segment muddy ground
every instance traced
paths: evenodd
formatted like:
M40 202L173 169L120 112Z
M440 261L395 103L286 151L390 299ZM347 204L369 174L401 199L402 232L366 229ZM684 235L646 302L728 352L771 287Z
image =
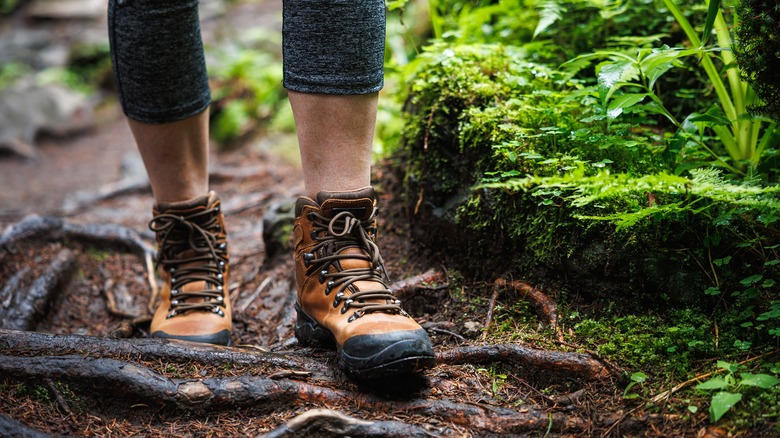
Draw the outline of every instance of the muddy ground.
M156 281L149 268L153 238L148 229L152 200L130 131L110 94L97 109L93 128L64 137L36 137L37 157L0 156L0 230L10 237L22 223L33 231L5 241L0 251L0 288L5 322L26 308L26 313L0 331L0 435L149 436L462 436L530 435L535 436L718 436L719 429L705 429L706 414L683 416L621 398L624 386L620 366L603 362L559 336L567 327L556 325L553 293L531 295L532 284L474 282L449 272L434 248L423 248L408 239L404 212L395 200L399 178L379 162L374 173L381 204L380 245L390 275L407 308L429 331L441 363L418 378L371 382L353 382L333 368L334 352L299 347L292 332L294 288L291 258L286 248L267 247L262 234L275 222L288 220L289 207L303 187L293 135L258 136L229 151L211 152L211 186L221 194L232 248L230 294L234 309L234 348L210 348L146 339L150 302ZM500 317L507 324L507 311L523 300L543 310L522 316L537 319L538 343L520 343L508 335L483 337L484 329ZM236 24L250 16L265 16L267 26L278 26L275 2L240 3L227 15ZM35 303L19 304L31 293L43 293Z

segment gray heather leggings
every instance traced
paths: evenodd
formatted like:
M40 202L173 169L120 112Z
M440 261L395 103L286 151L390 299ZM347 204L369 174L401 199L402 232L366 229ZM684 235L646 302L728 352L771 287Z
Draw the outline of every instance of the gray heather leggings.
M211 102L199 24L198 0L110 0L108 11L109 34L113 69L123 110L128 117L146 123L165 123L180 120L202 112ZM290 90L308 93L335 94L368 94L382 89L385 33L385 0L283 0L283 42L284 86Z

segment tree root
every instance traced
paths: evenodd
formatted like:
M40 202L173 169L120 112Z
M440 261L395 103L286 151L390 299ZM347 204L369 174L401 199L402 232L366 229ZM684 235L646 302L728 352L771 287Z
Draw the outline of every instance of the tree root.
M53 356L31 357L0 356L0 372L25 379L56 379L80 387L87 387L92 393L116 399L137 400L147 404L156 403L177 410L200 411L214 411L242 407L269 410L309 403L327 406L347 406L362 410L371 409L391 414L418 415L437 418L475 430L497 433L515 433L545 430L560 432L582 431L586 429L586 422L580 418L531 408L517 410L473 403L458 403L445 400L418 399L410 401L391 401L374 396L345 390L336 390L308 383L285 379L279 380L256 376L219 377L200 379L174 379L163 376L144 366L119 360L78 356Z
M7 417L6 415L0 414L0 436L5 437L32 438L53 438L53 436L33 429L14 419Z
M389 286L389 290L393 292L398 297L403 300L405 299L408 294L415 289L422 288L427 284L431 284L443 282L445 278L443 273L432 270L429 270L422 274L398 281Z
M29 275L29 270L22 270L15 276L10 279L0 292L0 307L2 311L0 318L0 327L19 330L32 330L45 315L46 310L56 299L58 292L64 289L76 273L76 259L73 253L67 249L63 249L56 255L42 275L35 280L28 288L21 287L22 275Z
M266 438L277 438L317 436L329 435L327 436L392 437L404 438L409 437L423 437L440 436L439 432L435 434L422 428L397 421L368 421L355 418L330 409L312 409L297 416L263 436Z
M557 303L551 298L537 288L527 283L518 280L510 281L503 279L497 279L494 283L494 287L501 288L508 287L519 293L521 297L531 300L536 306L537 310L549 323L556 333L559 333L558 324L558 318Z
M443 364L455 365L469 363L485 363L502 362L507 364L533 367L535 371L544 370L552 373L570 375L580 379L591 381L618 377L599 361L591 356L582 353L539 350L512 344L499 344L495 345L468 346L459 347L437 353L438 363Z
M141 360L162 360L181 363L194 362L214 366L222 366L231 364L275 367L289 369L314 372L328 370L324 366L315 361L304 358L295 358L275 353L260 351L252 351L236 348L161 339L116 339L78 335L61 335L0 329L0 351L10 351L18 355L36 355L47 354L51 355L86 354L101 357L128 356Z
M124 247L142 257L155 254L154 248L140 237L136 231L123 226L110 224L80 224L68 222L58 217L30 215L19 222L8 227L0 237L0 251L12 252L15 242L34 236L38 237L43 235L49 238L60 239L64 238L87 241L104 245Z

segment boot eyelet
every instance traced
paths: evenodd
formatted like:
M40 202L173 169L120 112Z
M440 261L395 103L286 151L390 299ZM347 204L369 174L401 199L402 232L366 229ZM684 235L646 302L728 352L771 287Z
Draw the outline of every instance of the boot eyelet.
M326 279L325 277L329 272L326 270L322 270L319 274L319 280L320 284L324 283Z
M177 278L176 277L172 277L171 280L172 284L175 284L177 282Z
M310 236L311 240L317 240L317 232L315 231L311 231Z
M304 253L303 256L304 264L307 268L309 266L311 262L314 258L314 253Z
M219 266L220 268L224 268L226 264L225 263L224 261L220 260L219 262Z
M325 293L326 296L329 295L335 285L335 283L332 279L330 282L329 280L326 286Z
M219 245L219 249L225 249L227 247L227 243L225 242L224 242Z
M223 291L223 286L219 285L220 286L217 286L216 290L221 291Z
M173 317L177 315L177 311L176 310L172 310L166 317L166 319L172 318Z
M171 292L171 296L175 296L179 294L181 292L177 289L172 289Z
M215 231L219 232L221 230L221 226L218 224L216 224L215 227Z
M179 303L179 301L177 300L172 300L171 303L172 306L178 305Z
M337 293L334 300L333 305L334 309L335 307L336 309L341 302L343 300L344 294L343 292L338 292L340 293Z
M223 279L223 275L224 274L220 273L216 275L217 279L221 280Z
M308 221L312 222L314 221L314 217L313 212L308 212L306 216Z
M177 267L175 266L170 266L168 270L169 272L169 273L173 274L175 271L176 273Z
M216 306L212 308L212 313L214 313L220 316L224 316L224 312L222 310L219 306Z

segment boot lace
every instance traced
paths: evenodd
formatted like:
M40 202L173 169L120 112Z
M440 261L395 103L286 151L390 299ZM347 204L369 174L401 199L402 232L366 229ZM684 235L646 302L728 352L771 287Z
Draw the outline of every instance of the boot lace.
M192 310L207 310L224 317L224 274L228 260L226 241L219 241L217 235L221 229L218 223L219 206L186 216L165 213L155 216L148 227L159 236L157 263L171 274L171 303L167 319ZM207 288L199 290L182 290L185 285L201 281L205 282Z
M368 219L362 221L348 211L341 211L330 219L315 212L309 213L308 219L313 223L312 239L318 242L310 252L303 254L304 265L308 268L308 274L319 271L319 283L326 283L325 293L326 297L336 290L333 305L335 309L343 303L341 314L346 313L351 307L356 309L347 322L351 322L371 312L386 312L409 316L401 307L401 303L386 286L385 282L387 278L384 269L384 263L377 246L374 242L376 231L374 220L378 211L376 207ZM368 261L368 266L359 268L341 269L338 263L347 259ZM368 290L359 290L351 285L359 281L367 281L379 284L379 288ZM337 254L346 248L358 248L362 250L358 253ZM331 272L330 266L335 267L335 272Z

